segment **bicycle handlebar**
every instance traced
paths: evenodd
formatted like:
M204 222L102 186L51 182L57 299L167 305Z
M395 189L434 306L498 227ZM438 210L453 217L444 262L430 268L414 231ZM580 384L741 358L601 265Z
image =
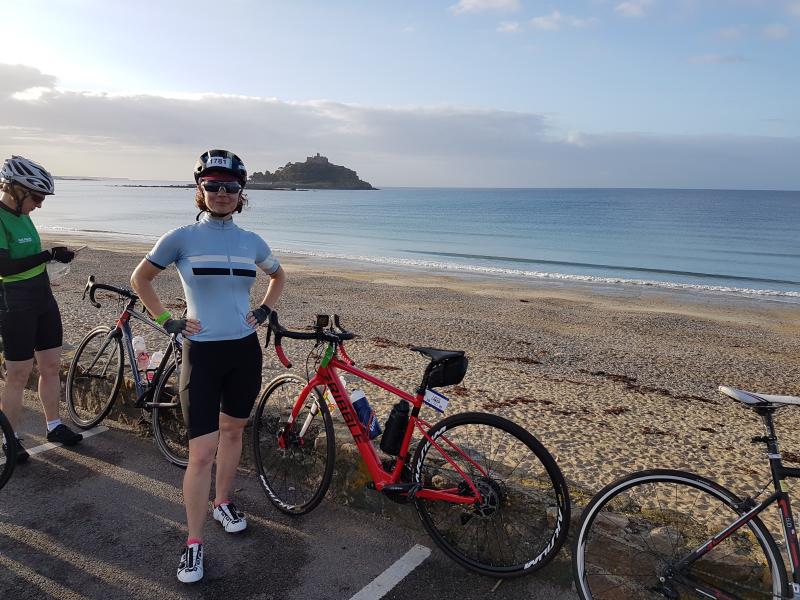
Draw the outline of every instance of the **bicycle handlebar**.
M87 283L82 296L82 300L86 298L86 294L88 293L90 302L97 308L101 307L100 303L95 300L95 292L98 290L105 290L113 292L132 300L138 300L140 297L130 290L96 282L94 275L90 275L87 280Z
M354 334L345 330L341 327L338 314L333 315L333 325L328 329L320 325L316 326L312 332L288 330L279 324L277 311L272 311L269 316L268 326L265 347L268 347L271 335L274 331L275 337L274 345L276 353L282 364L287 368L291 368L292 364L288 359L283 351L281 342L283 337L301 340L314 340L318 342L330 342L338 345L343 358L352 365L352 361L344 350L343 342L355 338Z

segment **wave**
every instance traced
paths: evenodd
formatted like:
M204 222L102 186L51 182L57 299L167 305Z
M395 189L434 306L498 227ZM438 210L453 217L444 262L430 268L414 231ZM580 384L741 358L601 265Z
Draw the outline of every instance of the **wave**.
M787 280L700 272L619 265L546 260L485 255L452 253L444 252L406 250L408 253L471 259L520 263L558 265L556 266L574 266L602 270L612 269L617 271L630 272L655 273L661 274L684 276L712 279L740 281L750 281L756 283L764 283L794 285L800 286L800 281Z
M367 256L305 251L281 248L274 248L280 253L313 257L365 262L411 268L419 268L518 278L611 285L627 285L700 292L714 292L749 296L792 299L800 300L800 292L717 285L690 284L686 283L616 277L582 275L536 271L454 263L400 258Z
M116 238L123 239L135 238L141 240L153 241L158 240L160 236L146 233L111 230L95 229L79 229L53 225L47 226L39 226L38 230L45 233L53 233L67 235L76 235L85 236L88 234L96 234L103 238L112 239Z
M570 274L563 273L465 264L453 262L336 253L319 251L305 251L274 246L274 250L283 254L361 262L405 268L447 271L483 275L558 282L569 282L608 285L625 285L685 291L722 293L763 298L781 299L792 302L800 301L800 292L719 285L694 284L632 278ZM159 236L140 233L93 229L78 229L59 226L43 226L40 231L70 235L85 235L90 233L106 238L157 240ZM518 263L537 263L554 265L622 269L617 266L545 260L533 261L526 259L495 257L464 254L425 252L430 255L449 256L455 258L492 259ZM724 276L709 274L628 267L627 270L675 275L688 275L713 279L746 280L765 283L779 283L800 285L800 283L791 281Z

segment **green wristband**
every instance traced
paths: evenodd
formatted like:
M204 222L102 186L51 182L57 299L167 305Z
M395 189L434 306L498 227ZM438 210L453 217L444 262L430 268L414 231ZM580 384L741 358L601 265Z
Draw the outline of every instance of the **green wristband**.
M172 317L172 315L169 310L165 310L165 311L155 318L156 323L160 324L158 325L163 325L166 321Z

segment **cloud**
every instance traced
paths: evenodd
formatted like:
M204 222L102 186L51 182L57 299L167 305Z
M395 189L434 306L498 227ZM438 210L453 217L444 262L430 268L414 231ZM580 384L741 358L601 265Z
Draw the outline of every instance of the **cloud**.
M150 179L188 180L197 154L210 147L229 147L245 159L250 171L270 170L318 152L357 171L361 177L378 186L589 187L699 187L800 189L800 176L795 163L800 151L800 139L745 136L668 136L644 133L587 134L573 129L564 134L546 114L440 106L400 107L368 107L329 101L291 102L265 98L209 94L187 96L123 95L61 91L51 86L36 101L13 98L14 89L51 83L55 80L31 68L26 80L15 70L14 85L5 85L6 94L0 96L0 156L16 153L31 157L61 175L110 176ZM2 74L12 73L5 65Z
M558 10L554 10L551 14L533 18L530 22L531 27L537 30L552 31L557 31L564 27L568 27L581 28L586 27L594 23L596 19L581 19L573 16L563 15Z
M789 14L795 16L800 17L800 2L792 2L787 4L786 9Z
M519 22L501 22L498 26L496 30L501 33L517 33L521 31L521 27Z
M746 58L740 55L724 55L712 53L690 57L689 62L693 64L730 64L746 62Z
M628 0L620 3L615 7L615 11L626 17L643 17L649 7L653 4L654 0Z
M719 39L726 40L734 40L741 39L744 35L746 28L745 26L733 26L727 27L721 29L716 32L715 37Z
M510 12L518 11L521 7L519 0L460 0L457 4L450 6L450 10L455 14L474 13L493 11Z
M0 64L0 98L29 90L35 88L54 88L57 79L53 76L44 74L32 67L21 65L16 65Z
M762 35L766 38L776 40L784 39L788 37L790 32L788 27L782 24L772 24L766 26L762 28Z

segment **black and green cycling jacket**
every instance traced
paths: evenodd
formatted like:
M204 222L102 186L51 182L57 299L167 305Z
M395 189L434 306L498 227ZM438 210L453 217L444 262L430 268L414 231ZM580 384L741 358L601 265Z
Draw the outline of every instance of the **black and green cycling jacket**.
M50 253L42 251L40 237L30 217L26 215L18 215L4 203L0 201L0 282L3 286L32 279L44 273L46 269L45 263L50 259Z

